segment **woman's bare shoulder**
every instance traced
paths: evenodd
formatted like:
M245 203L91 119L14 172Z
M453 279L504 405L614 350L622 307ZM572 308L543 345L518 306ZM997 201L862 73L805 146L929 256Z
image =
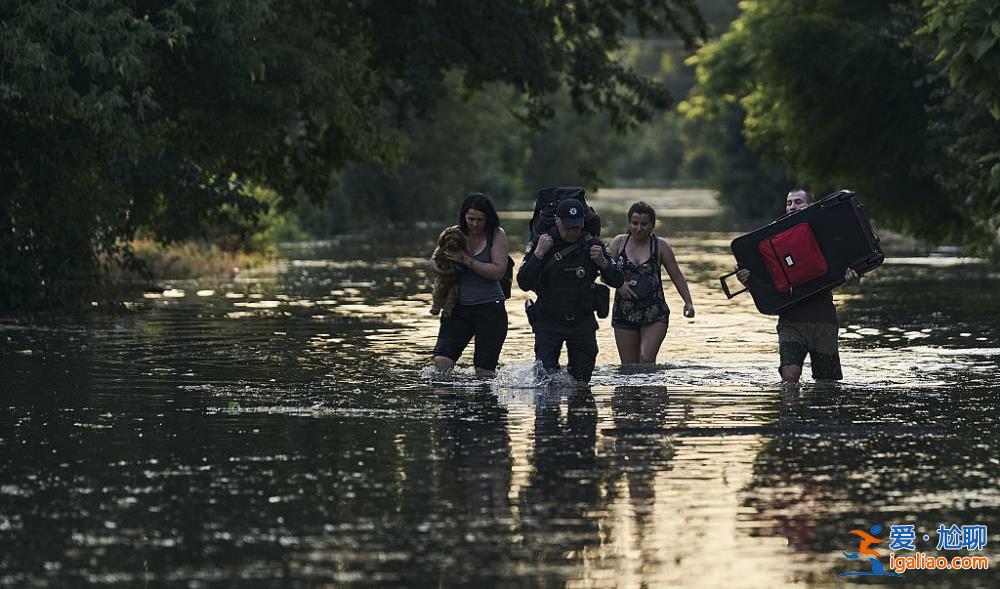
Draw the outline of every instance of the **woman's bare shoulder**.
M674 257L674 250L664 237L657 236L658 246L659 253L662 260L668 260Z

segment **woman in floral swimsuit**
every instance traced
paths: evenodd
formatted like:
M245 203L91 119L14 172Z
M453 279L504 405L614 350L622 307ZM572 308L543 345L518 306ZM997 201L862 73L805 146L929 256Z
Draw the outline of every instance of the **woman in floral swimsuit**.
M616 290L612 318L617 347L622 364L653 363L667 331L670 311L665 299L662 284L661 267L664 267L684 302L684 317L693 317L695 312L686 280L678 265L673 251L666 241L652 233L655 222L655 211L647 203L637 202L628 211L629 233L616 236L610 246L610 252L625 273L625 284Z

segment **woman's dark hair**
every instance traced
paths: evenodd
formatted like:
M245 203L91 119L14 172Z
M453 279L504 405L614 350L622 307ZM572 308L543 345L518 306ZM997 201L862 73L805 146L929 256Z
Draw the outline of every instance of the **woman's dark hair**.
M655 224L656 217L654 209L647 203L641 201L635 203L629 208L627 216L627 222L630 223L632 214L644 214L648 215L651 223Z
M487 236L492 236L496 230L500 225L500 220L495 208L489 197L482 193L471 193L466 197L461 206L459 218L459 226L464 234L468 235L469 231L465 217L467 212L471 209L482 211L486 217L486 224L485 231Z

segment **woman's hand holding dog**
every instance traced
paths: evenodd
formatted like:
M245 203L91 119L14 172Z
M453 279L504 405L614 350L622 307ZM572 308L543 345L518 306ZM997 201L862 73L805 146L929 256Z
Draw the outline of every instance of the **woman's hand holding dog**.
M472 258L466 252L462 251L445 251L444 253L448 260L454 263L461 263L467 266L471 265Z
M448 263L447 267L443 267L439 266L436 260L433 257L430 261L430 266L433 273L439 275L444 276L456 274L457 270L449 265Z

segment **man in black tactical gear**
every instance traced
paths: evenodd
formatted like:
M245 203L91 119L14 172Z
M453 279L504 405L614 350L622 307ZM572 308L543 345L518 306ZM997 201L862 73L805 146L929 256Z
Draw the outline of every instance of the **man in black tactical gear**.
M594 312L595 280L599 274L603 282L616 288L624 283L624 274L612 260L603 243L598 239L583 231L585 207L578 199L568 198L559 202L555 216L555 227L540 236L531 244L517 275L517 282L523 290L536 292L539 298L529 309L529 318L535 337L535 357L549 371L558 370L561 348L565 341L568 355L567 371L581 384L589 383L595 365L597 352L596 332L598 325Z

